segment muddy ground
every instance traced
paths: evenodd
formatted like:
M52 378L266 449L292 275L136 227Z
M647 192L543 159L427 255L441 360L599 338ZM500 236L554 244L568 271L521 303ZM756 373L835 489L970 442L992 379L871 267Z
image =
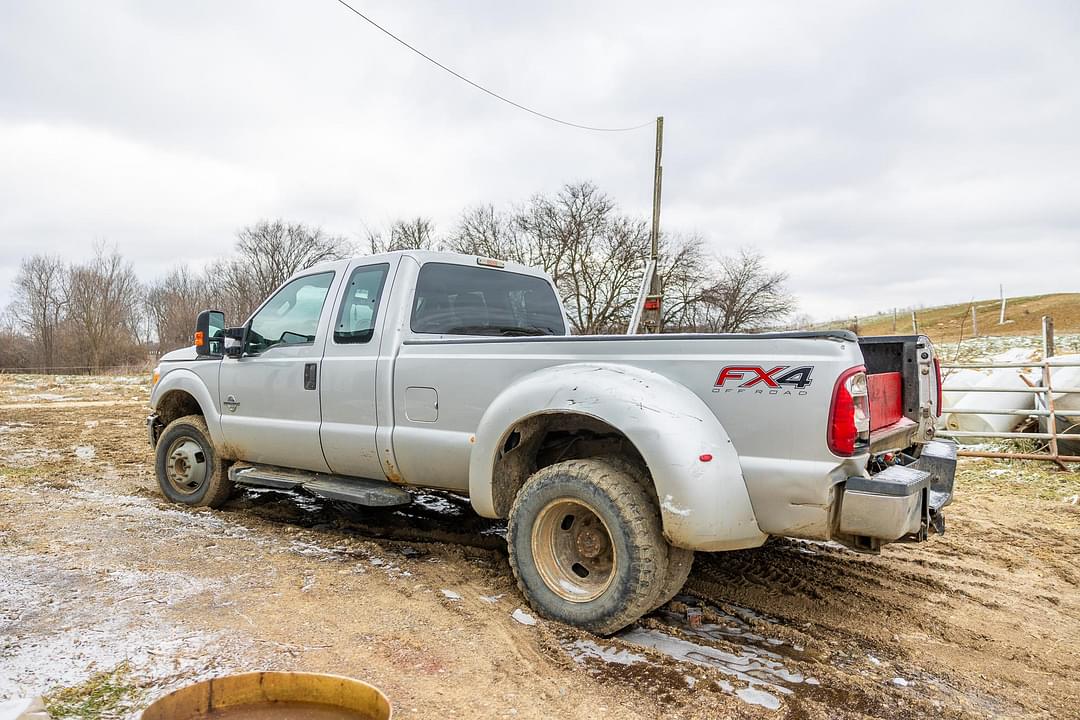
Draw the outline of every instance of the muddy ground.
M525 605L512 583L500 524L479 519L453 495L423 495L405 512L358 513L306 498L270 492L243 492L220 511L190 510L165 503L157 490L143 425L148 388L142 378L56 378L0 375L0 699L45 692L55 716L129 717L154 696L197 678L245 669L294 669L341 673L371 681L389 694L399 718L647 718L1080 717L1080 473L1058 473L1047 465L964 460L945 536L919 546L890 546L879 556L861 556L830 544L777 541L755 551L700 555L682 597L614 638L604 638L518 613ZM704 611L699 628L685 622L688 607Z

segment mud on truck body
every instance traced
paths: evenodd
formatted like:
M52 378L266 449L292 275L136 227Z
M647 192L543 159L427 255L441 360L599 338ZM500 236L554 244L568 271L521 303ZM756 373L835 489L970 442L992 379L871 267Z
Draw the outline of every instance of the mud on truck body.
M941 385L931 343L925 336L860 338L846 331L713 335L572 336L550 277L535 269L474 256L408 251L319 264L287 280L242 326L227 328L220 312L204 311L196 322L195 345L163 355L156 372L147 427L162 491L171 500L192 505L220 507L237 485L285 489L376 508L410 503L409 487L463 493L480 516L508 519L508 557L522 593L540 614L600 633L612 633L668 601L685 584L695 553L758 547L772 536L836 541L860 551L875 552L885 543L921 541L944 530L942 510L952 497L956 445L933 439Z

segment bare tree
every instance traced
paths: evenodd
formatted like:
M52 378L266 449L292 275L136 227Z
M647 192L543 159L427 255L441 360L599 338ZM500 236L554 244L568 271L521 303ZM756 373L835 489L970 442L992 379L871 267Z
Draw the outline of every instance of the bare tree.
M499 258L540 267L553 276L576 333L606 333L623 331L629 322L649 254L648 228L644 220L621 213L612 199L588 182L566 185L555 198L537 194L524 206L505 214L488 205L465 210L454 232L447 240L448 248L457 252ZM661 239L659 271L665 288L664 324L677 329L692 329L694 308L699 304L707 276L702 238L695 236Z
M26 335L21 332L22 323L9 311L0 314L0 368L23 368L31 366L35 360L36 350L32 341Z
M254 308L289 277L298 271L324 261L340 259L348 256L353 249L343 237L327 235L321 228L297 223L287 223L281 220L262 220L252 225L245 227L238 232L235 257L210 270L208 274L215 288L215 300L231 319L238 321L247 317Z
M702 292L702 304L708 315L702 319L708 330L719 332L738 332L761 329L778 322L795 309L794 299L786 290L787 273L769 271L765 265L763 256L756 251L743 248L737 255L720 259L719 278Z
M590 182L566 185L555 198L538 195L515 214L514 223L530 249L530 261L551 274L563 298L574 332L584 334L615 332L625 327L632 312L638 286L644 269L648 233L645 221L620 214L612 199Z
M109 360L131 355L136 344L142 295L142 288L130 264L123 259L115 249L107 253L102 244L96 244L94 258L85 264L74 266L70 272L68 291L69 308L68 316L92 372L98 372Z
M393 222L390 226L388 233L384 235L380 230L366 230L366 242L372 254L405 250L439 250L439 243L435 236L435 226L431 219L419 216L408 219L400 219Z
M513 216L496 210L493 205L484 205L467 209L463 212L456 229L446 242L448 250L460 253L507 260L524 264L533 264L535 257L535 248L530 245L523 236Z
M695 320L700 311L702 297L707 285L711 263L705 254L703 237L697 234L684 237L661 236L659 251L659 273L662 285L663 299L661 326L667 331L674 332L699 330Z
M18 324L30 337L36 346L37 359L44 368L54 367L56 357L57 333L67 305L67 283L68 269L61 258L39 253L22 260L15 282L15 299L11 306L11 313Z
M179 266L163 277L154 282L148 287L146 295L147 310L156 331L159 350L163 351L190 345L196 316L202 310L212 304L210 281L204 274L194 272L186 266Z

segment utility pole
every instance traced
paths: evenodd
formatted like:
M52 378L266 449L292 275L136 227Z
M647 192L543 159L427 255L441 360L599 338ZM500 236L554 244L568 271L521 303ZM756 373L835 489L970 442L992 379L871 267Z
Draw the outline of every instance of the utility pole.
M641 318L644 333L657 333L661 332L662 306L662 283L658 270L662 172L663 116L658 116L656 122L656 135L652 221L650 237L651 249L650 261L646 272L652 276L648 280L648 292L643 299L639 298L639 302L643 302Z

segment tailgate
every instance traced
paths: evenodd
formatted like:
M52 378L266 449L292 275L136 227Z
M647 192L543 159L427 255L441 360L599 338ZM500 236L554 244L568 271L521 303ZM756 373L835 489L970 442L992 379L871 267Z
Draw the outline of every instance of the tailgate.
M871 426L871 453L908 448L914 443L932 441L938 403L936 397L939 383L935 369L933 345L925 335L902 336L860 337L859 343L867 370Z

